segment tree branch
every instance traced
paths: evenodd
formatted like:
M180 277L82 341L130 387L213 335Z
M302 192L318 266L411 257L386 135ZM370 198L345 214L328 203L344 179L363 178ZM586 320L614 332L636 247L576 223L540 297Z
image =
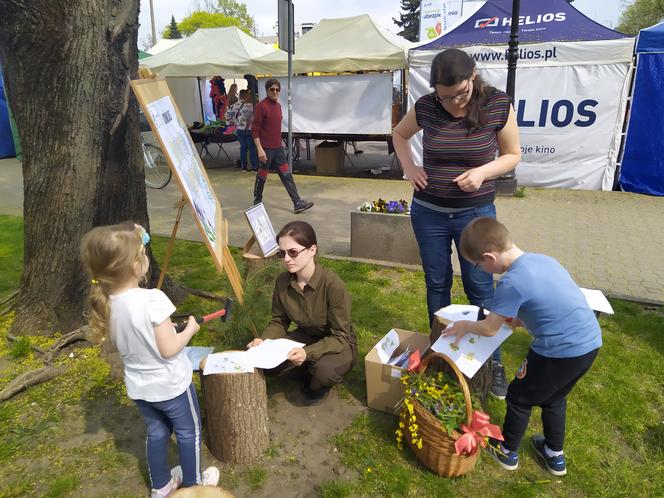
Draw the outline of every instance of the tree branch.
M217 295L209 292L180 285L180 288L190 294L200 297L216 301L222 302L226 300L226 297Z
M62 366L57 366L49 365L44 367L21 374L11 381L0 393L0 402L5 401L22 391L30 387L50 380L61 374L66 368Z

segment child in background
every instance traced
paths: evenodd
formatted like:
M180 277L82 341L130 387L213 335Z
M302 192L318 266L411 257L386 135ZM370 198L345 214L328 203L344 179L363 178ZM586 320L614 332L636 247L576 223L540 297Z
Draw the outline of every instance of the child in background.
M145 420L147 431L146 451L153 498L169 496L181 485L187 487L197 485L216 486L219 479L219 469L210 467L200 474L201 418L195 388L192 382L192 366L183 349L200 327L191 315L184 332L177 334L170 319L175 307L164 293L157 289L141 289L138 284L144 280L150 264L144 248L151 238L142 227L128 221L118 225L96 227L84 235L81 245L81 258L91 276L91 288L89 298L90 324L92 329L107 334L120 353L123 361L127 394L134 401ZM167 463L167 449L173 431L176 435L180 465L170 470Z
M460 249L462 256L486 271L504 275L498 283L488 317L480 322L457 321L442 336L456 336L456 343L468 332L483 336L494 336L504 322L526 327L533 339L526 357L508 388L506 399L507 407L503 430L504 442L489 439L488 452L506 470L518 469L518 450L527 427L533 406L540 406L544 435L535 435L532 439L533 448L549 472L557 476L566 475L566 463L563 451L566 416L566 399L573 387L592 365L602 344L600 327L584 296L567 271L555 259L541 254L525 253L513 244L508 229L494 218L481 217L472 221L461 234Z

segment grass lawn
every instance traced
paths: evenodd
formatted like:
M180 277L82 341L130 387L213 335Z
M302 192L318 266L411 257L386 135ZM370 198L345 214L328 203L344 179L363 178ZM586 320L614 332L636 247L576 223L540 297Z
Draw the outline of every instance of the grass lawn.
M318 483L312 495L331 497L360 496L457 496L582 497L587 496L664 497L664 309L612 300L616 315L600 318L605 343L592 369L577 386L568 400L566 453L569 474L556 479L540 467L527 443L520 449L520 469L509 474L483 454L474 472L458 479L440 478L419 465L408 449L399 452L394 441L395 417L365 408L327 443L337 451L344 472L329 472L329 478ZM145 494L145 471L141 455L123 451L130 433L122 428L122 419L113 433L97 431L96 420L103 416L98 407L105 405L111 414L141 424L121 382L113 381L97 347L72 349L73 356L63 355L59 362L67 366L67 373L52 381L32 388L0 405L0 497L32 496L141 496ZM384 333L394 327L428 332L423 273L323 258L321 263L334 269L344 279L353 298L353 319L357 331L361 360ZM248 285L252 300L248 310L238 309L235 323L204 326L191 344L213 345L219 350L241 346L249 337L245 325L249 312L260 331L269 318L273 268ZM230 293L230 284L215 272L206 248L200 244L178 241L171 261L170 275L183 285L226 295ZM22 266L22 219L0 215L0 299L17 288ZM54 339L33 337L12 344L5 339L13 315L0 316L0 389L18 374L41 364L29 348L29 343L46 346ZM285 450L271 446L263 460L225 475L225 486L236 489L237 496L252 496L271 482L264 463ZM529 337L519 330L504 344L503 355L508 376L514 373L528 349ZM339 391L339 396L365 400L364 365L360 360ZM215 303L192 297L177 307L180 312L195 313L212 310ZM277 489L263 489L261 496L294 496L299 490L289 488L287 480ZM502 423L505 402L491 401L489 409L493 422ZM539 411L535 409L527 435L541 431ZM163 255L166 240L155 237L153 248L159 261ZM459 281L455 283L454 302L465 302ZM94 483L113 483L112 490ZM238 265L242 265L238 252L234 251Z

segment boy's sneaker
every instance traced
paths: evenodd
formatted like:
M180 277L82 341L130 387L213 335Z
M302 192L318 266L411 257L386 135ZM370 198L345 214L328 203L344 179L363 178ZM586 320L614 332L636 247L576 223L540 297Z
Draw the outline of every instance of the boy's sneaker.
M293 212L295 213L299 213L304 211L312 207L314 204L313 202L304 200L301 199L294 204L294 207Z
M505 377L505 371L503 365L500 363L492 360L492 385L490 390L490 394L494 397L501 400L505 399L507 392L508 384Z
M547 456L545 449L545 439L543 435L537 434L532 437L532 445L536 453L540 458L542 460L547 471L556 476L562 476L566 475L566 463L564 455L554 456L551 457Z
M202 472L202 486L208 486L217 487L220 477L220 472L216 466L211 466L207 468Z
M181 486L183 479L183 474L181 466L177 466L171 469L171 475L172 479L176 484L176 488L179 488Z
M487 451L495 461L499 463L504 469L512 471L518 469L518 452L514 451L509 451L503 448L501 441L493 438L489 438L486 447Z

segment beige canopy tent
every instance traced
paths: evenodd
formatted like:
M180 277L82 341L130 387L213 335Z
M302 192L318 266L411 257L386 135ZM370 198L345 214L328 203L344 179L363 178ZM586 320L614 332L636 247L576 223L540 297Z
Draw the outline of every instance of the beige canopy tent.
M368 14L358 16L333 19L323 19L318 25L295 42L295 53L293 57L293 73L298 74L317 72L335 73L346 72L399 70L407 67L408 51L414 44L378 26ZM277 51L254 59L255 72L264 75L286 75L288 71L286 52Z
M236 27L200 29L177 45L167 50L142 61L140 63L163 77L212 77L218 75L226 77L242 77L246 74L258 74L252 62L253 59L275 52L275 48L263 44Z

